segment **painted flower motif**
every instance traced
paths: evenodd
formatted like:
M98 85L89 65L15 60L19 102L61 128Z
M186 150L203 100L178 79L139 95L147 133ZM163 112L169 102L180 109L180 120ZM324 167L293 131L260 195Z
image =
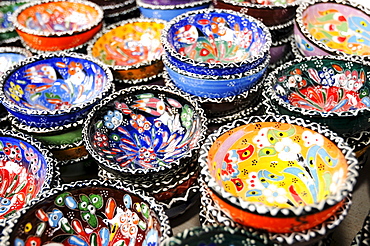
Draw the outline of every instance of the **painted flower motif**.
M39 162L38 155L34 152L32 148L29 148L24 151L26 160L29 162L29 169L30 169L32 174L36 174L39 171L41 167Z
M153 167L150 163L154 161L157 157L156 153L155 153L153 148L149 147L150 148L143 147L139 149L139 157L138 155L139 162L141 165L148 168Z
M7 142L6 147L3 148L4 153L7 155L10 160L14 162L17 161L21 161L22 159L21 150L19 146L13 145Z
M181 113L181 121L183 126L187 129L189 129L192 125L192 119L194 115L194 111L193 109L188 106L190 105L184 105L184 106Z
M96 148L97 146L101 148L106 147L108 147L109 146L108 139L107 135L104 134L100 132L95 132L94 137L93 136L94 140L94 142L93 143Z
M12 82L10 82L10 86L9 91L10 96L16 101L19 102L21 97L24 95L24 92L20 85L16 84L15 84Z
M331 194L336 194L334 193L338 192L339 188L343 181L345 175L344 172L343 168L340 168L338 171L333 174L331 183L329 189Z
M301 148L299 144L294 142L293 141L292 139L288 138L282 138L281 141L280 141L275 144L275 148L278 153L279 151L278 156L279 158L284 161L291 161L296 160L297 156L301 151Z
M335 81L334 77L333 79L334 74L335 74L333 69L331 68L324 67L321 69L323 70L318 72L319 77L321 80L321 84L324 86L330 86L334 85Z
M103 206L103 199L100 195L92 194L88 196L81 193L80 198L81 202L77 204L79 209L80 209L81 213L81 218L94 228L98 227L98 220L96 214L96 210L101 209Z
M282 204L287 202L288 200L286 196L287 193L285 189L281 187L280 188L277 186L273 184L269 184L268 187L263 190L263 194L265 197L267 202L271 203L277 203Z
M324 142L324 138L321 134L309 131L304 131L302 134L302 139L304 142L304 146L307 147L314 145L323 146Z
M63 102L60 102L55 105L55 109L58 110L62 110L69 109L72 105L72 104L66 101L61 101Z
M111 111L110 109L104 117L104 124L107 128L112 129L114 129L118 127L121 123L123 119L123 117L121 113L117 110Z

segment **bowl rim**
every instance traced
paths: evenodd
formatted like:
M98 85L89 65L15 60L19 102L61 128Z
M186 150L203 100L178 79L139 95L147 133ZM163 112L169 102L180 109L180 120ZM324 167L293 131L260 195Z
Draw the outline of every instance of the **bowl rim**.
M286 109L292 112L304 115L328 118L333 117L340 117L357 116L366 113L370 113L370 107L360 108L354 110L339 112L334 111L330 112L326 112L314 110L309 110L292 105L286 102L276 94L276 91L272 88L275 84L276 78L279 72L290 67L295 64L302 63L308 61L321 60L326 59L339 61L354 62L370 68L370 62L365 60L360 56L336 56L328 55L326 56L319 56L299 57L287 62L276 68L271 72L269 74L265 81L264 86L263 93L262 93L264 100L263 99L264 104L269 111L272 109L277 110L277 105Z
M207 129L207 120L204 111L194 97L188 95L177 89L164 86L154 85L139 85L137 86L132 86L112 93L93 107L85 119L82 131L82 136L86 149L89 153L102 167L119 173L135 175L144 175L161 172L168 170L175 167L181 166L181 160L191 159L195 151L199 150L203 142L204 142ZM200 125L199 129L200 135L198 141L194 147L186 152L181 157L165 166L161 166L153 168L148 168L134 169L125 167L121 167L115 163L109 161L98 154L95 150L90 142L90 138L89 136L91 121L97 111L117 98L129 94L133 94L137 91L145 91L149 92L152 90L159 92L167 93L182 97L192 105L194 109L198 114L200 119Z
M157 5L153 4L145 3L141 0L136 0L136 3L139 8L141 8L152 9L153 11L157 10L173 10L177 11L181 9L191 8L193 7L209 4L213 3L212 2L212 0L200 0L190 1L186 3L179 4L161 5Z
M113 79L113 75L110 69L104 64L90 56L79 53L65 52L60 52L56 53L49 53L41 54L29 57L12 66L4 73L0 77L0 100L6 108L18 113L28 115L38 116L40 117L45 116L52 117L56 116L65 115L77 112L94 104L103 98L110 92L108 91L114 90ZM95 98L91 99L87 102L77 105L73 105L73 106L65 110L60 109L51 111L52 110L38 110L27 108L21 107L11 101L5 94L3 89L4 87L4 83L9 76L16 72L24 66L34 63L39 61L53 59L51 58L56 58L60 59L67 58L74 58L88 61L95 64L100 67L105 72L106 78L106 83L102 91Z
M169 55L180 61L192 66L199 66L207 69L218 68L234 68L239 67L244 65L248 65L260 59L263 59L269 52L270 47L272 43L272 39L271 34L267 26L262 22L251 16L236 11L225 9L221 9L207 8L204 9L189 11L175 17L167 23L165 27L162 32L161 41L164 51ZM260 51L258 55L252 56L240 62L220 63L215 63L199 62L187 57L181 55L170 43L167 39L168 33L172 27L172 26L177 24L181 20L185 19L189 17L201 14L211 14L213 13L225 13L231 15L240 17L246 19L251 22L253 22L261 29L265 39L265 43Z
M260 215L269 216L287 216L291 217L315 213L317 211L321 211L328 207L332 206L343 200L346 196L352 192L357 181L359 165L352 148L336 133L318 123L305 120L301 118L291 117L287 115L261 115L259 116L254 116L238 119L221 127L209 135L203 144L200 151L200 155L198 160L204 180L208 187L218 196L223 200L247 212ZM336 194L331 194L326 198L318 202L303 206L283 208L269 206L261 203L261 204L246 201L242 198L233 195L218 184L214 177L210 175L207 161L208 151L218 137L230 130L242 125L244 125L257 122L279 122L297 125L310 129L322 135L336 144L337 148L343 153L348 165L345 183L341 184Z
M240 2L233 0L214 0L217 1L221 1L225 3L235 5L241 7L251 8L260 9L270 9L272 10L283 9L300 6L300 5L302 1L300 0L295 0L295 1L291 3L281 4L274 5L274 4L263 5L263 4L252 3L244 1L245 2Z
M18 223L21 217L34 207L40 204L44 200L61 193L64 192L77 189L82 189L92 187L100 187L115 190L121 191L140 198L140 200L145 202L149 205L150 209L155 211L157 217L160 222L160 228L161 234L160 240L161 242L165 240L171 236L172 232L168 216L166 215L163 207L159 205L157 201L146 192L140 189L135 188L131 184L118 180L108 180L104 181L96 179L92 179L88 180L81 180L63 184L59 186L53 188L47 192L43 192L40 197L31 201L31 203L25 207L17 211L13 217L7 221L7 225L3 230L0 239L0 245L10 245L9 239L13 231L13 227Z
M121 70L126 71L132 69L136 69L142 67L149 66L159 62L161 62L161 54L157 59L147 60L146 60L142 62L131 65L126 66L122 65L110 65L105 63L98 57L93 56L92 52L95 45L97 41L107 34L111 32L115 29L120 27L124 27L126 25L131 25L137 23L151 23L162 24L164 29L167 22L167 21L160 19L154 18L139 17L135 18L132 18L114 23L108 26L102 28L102 30L95 35L92 40L90 40L87 44L87 51L89 56L91 56L105 64L109 67L115 70ZM141 80L137 82L140 82L144 79L141 79ZM119 80L122 81L127 81L125 80Z
M332 55L345 56L354 56L356 55L346 53L342 51L332 48L328 46L324 43L314 38L310 33L305 26L303 22L303 14L308 8L317 4L322 4L331 3L336 4L354 9L362 12L368 16L370 21L370 9L361 4L360 3L348 0L307 0L302 2L302 4L297 8L296 12L295 21L295 25L301 35L315 45L320 49ZM370 55L362 55L362 57L370 58Z
M101 7L93 2L89 1L77 0L36 0L34 1L29 1L28 3L24 4L14 11L11 17L12 23L13 21L14 28L28 34L37 36L42 37L54 37L71 36L79 33L83 33L97 26L103 22L104 12ZM26 27L22 25L17 21L18 17L22 12L28 8L40 5L52 3L57 3L59 2L68 2L77 4L84 5L94 8L97 14L97 17L95 21L84 27L79 29L59 32L53 32L37 31Z
M26 58L32 56L33 56L32 52L31 52L27 49L22 47L10 46L2 46L4 47L0 47L0 54L8 54L13 53L22 55L26 57Z

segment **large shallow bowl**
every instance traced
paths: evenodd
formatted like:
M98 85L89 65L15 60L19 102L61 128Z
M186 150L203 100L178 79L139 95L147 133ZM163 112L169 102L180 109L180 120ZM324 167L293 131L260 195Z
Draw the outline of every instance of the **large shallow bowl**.
M104 182L92 179L67 184L57 187L46 193L39 199L35 200L27 207L17 212L14 218L3 231L3 235L0 240L1 245L33 245L32 243L39 245L49 244L60 245L157 245L170 236L171 232L168 218L165 214L162 207L151 197L141 190L135 189L130 185L119 182Z
M190 161L194 151L198 150L205 137L206 126L205 125L206 119L203 111L195 100L180 91L161 86L135 86L115 92L103 100L92 110L85 122L82 134L87 150L98 163L103 168L126 180L130 180L135 183L139 183L143 180L157 182L156 180L163 179L167 175L172 175L179 169Z
M128 20L123 21L110 25L95 37L90 43L87 49L88 54L98 59L112 68L114 75L117 80L129 81L141 81L156 77L162 72L163 66L161 59L163 49L160 40L160 36L166 22L160 19L138 18L133 18Z
M342 205L346 198L353 190L358 174L358 162L350 146L344 142L343 138L326 128L316 123L286 116L269 116L265 115L236 120L231 123L221 127L216 131L209 135L201 149L199 161L201 166L201 173L204 177L212 198L231 218L242 225L268 231L274 233L286 233L307 230L321 223L333 215Z
M294 30L296 42L300 50L305 56L326 55L338 55L342 56L351 55L359 55L369 57L370 53L370 37L369 32L370 14L370 10L366 8L361 4L355 3L350 1L332 0L327 1L317 0L311 0L302 3L298 8L296 17Z
M1 159L0 172L1 181L0 190L0 226L3 227L6 223L14 214L18 210L29 204L31 200L36 198L43 192L51 189L53 185L59 182L57 178L59 174L56 162L50 151L43 146L39 141L35 140L28 135L14 131L4 130L0 130L0 161Z
M370 69L370 63L362 60L360 57L316 56L301 58L295 59L280 66L270 73L266 80L263 94L265 103L267 107L266 111L270 114L288 114L318 122L326 125L339 134L351 134L363 131L369 129L370 103L369 93L370 91L370 85L366 75Z
M271 35L268 29L259 21L252 17L231 10L213 9L190 11L174 18L168 23L162 33L161 42L170 62L174 65L183 70L198 74L207 75L227 75L246 72L256 67L265 61L271 45Z
M83 46L89 40L102 28L103 22L103 11L99 5L88 1L72 0L44 0L42 1L32 1L19 7L12 15L12 20L14 27L26 46L36 51L44 51L49 52L73 49Z
M0 95L0 100L9 112L17 118L19 122L30 126L41 127L53 127L75 122L80 119L85 117L91 108L100 100L112 92L113 86L112 82L113 78L112 73L106 65L89 56L75 53L51 53L30 57L14 65L5 73L1 76Z

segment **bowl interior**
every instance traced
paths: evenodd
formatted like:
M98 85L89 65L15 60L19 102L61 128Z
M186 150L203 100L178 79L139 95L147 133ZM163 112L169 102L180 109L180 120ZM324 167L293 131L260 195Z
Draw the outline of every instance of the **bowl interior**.
M5 72L13 65L29 57L24 54L8 52L1 52L0 50L0 62L2 65L0 68L0 75L1 75Z
M305 110L310 110L322 112L341 112L352 111L357 109L368 108L370 105L370 97L369 99L370 86L366 76L370 70L369 66L356 62L352 62L348 60L342 60L336 59L324 58L322 59L312 59L299 62L292 64L286 68L281 70L275 75L273 88L273 92L286 103Z
M237 127L218 137L209 149L207 161L211 176L216 179L217 184L233 195L246 201L281 208L289 208L313 204L324 200L330 195L337 194L340 185L345 184L348 165L344 155L336 145L324 136L310 129L293 124L277 122L256 122Z
M161 224L155 211L151 209L149 204L139 197L134 194L107 187L89 187L79 188L77 187L68 191L58 193L38 203L21 216L18 222L13 229L9 242L19 245L28 245L27 243L33 240L40 243L44 242L67 245L76 245L76 241L79 245L93 245L95 242L98 245L108 245L108 243L114 245L136 245L138 241L142 240L144 245L159 245L161 234Z
M82 58L72 57L55 57L37 60L18 67L9 73L4 80L3 89L5 95L10 102L25 110L30 109L40 111L47 111L66 110L72 108L77 108L82 105L87 104L97 98L102 92L109 81L108 77L103 67L91 61Z
M348 54L361 55L370 55L370 16L359 9L349 5L330 2L325 3L316 3L307 7L303 12L302 17L303 25L312 36L316 40L324 44L328 47Z
M46 2L38 4L32 4L20 12L16 18L18 24L36 33L43 34L52 34L60 32L80 31L90 27L99 20L99 12L92 6L82 3L84 2L60 1L56 1L54 2Z
M20 209L32 199L35 198L45 185L48 169L48 163L39 149L27 142L11 136L2 135L4 136L0 136L0 176L1 180L0 191L0 219L6 219L13 212Z
M91 51L93 56L101 60L106 64L114 66L133 66L138 64L149 63L152 61L159 60L163 51L160 39L161 32L164 27L164 23L151 21L138 21L131 23L127 23L116 27L103 34L94 44Z
M108 166L118 169L128 169L132 170L145 169L154 169L160 167L169 167L178 159L188 154L191 149L195 148L203 133L204 116L200 112L188 99L170 91L145 89L145 88L122 93L106 102L102 102L102 107L94 110L92 117L85 126L89 128L87 134L87 140L93 149L94 154L96 154L106 162Z
M206 12L189 15L184 18L179 19L169 27L166 39L175 50L181 55L196 61L206 63L226 63L241 62L251 57L259 56L263 55L267 40L265 30L253 20L237 15L225 12Z

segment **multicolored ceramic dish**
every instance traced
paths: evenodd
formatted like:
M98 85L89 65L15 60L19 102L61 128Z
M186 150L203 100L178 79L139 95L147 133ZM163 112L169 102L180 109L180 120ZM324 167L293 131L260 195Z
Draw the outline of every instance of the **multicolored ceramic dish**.
M62 185L53 189L24 209L17 212L14 218L3 231L3 235L0 240L1 245L42 245L46 244L65 245L158 245L172 234L168 218L165 214L162 207L158 205L154 198L148 196L142 191L134 189L131 185L118 182L103 182L92 179Z
M16 117L19 122L30 126L41 127L53 127L73 123L84 117L97 102L113 91L112 74L108 67L97 60L85 55L74 53L51 53L42 55L30 57L11 67L7 72L2 75L2 83L0 86L0 100L9 112Z
M49 52L74 49L82 46L88 41L102 28L103 22L103 11L99 5L88 1L72 0L44 0L40 1L32 1L19 7L12 16L12 21L15 29L23 41L25 45L36 51L44 51Z
M182 70L197 74L222 76L223 75L239 74L255 68L266 60L271 44L271 35L267 27L253 17L229 10L215 9L208 9L204 10L190 11L174 18L168 23L162 33L161 42L170 62Z
M298 118L291 118L287 116L254 116L243 119L239 119L220 128L215 132L209 135L201 149L199 161L201 166L201 174L205 176L205 181L210 190L211 197L232 219L243 225L264 230L275 233L286 233L306 230L318 225L334 214L342 205L347 195L352 192L358 175L358 162L351 148L336 134L321 125Z
M311 57L299 58L284 64L270 73L264 84L265 88L263 93L265 104L272 106L266 110L272 114L286 114L301 117L327 125L334 131L340 134L351 134L369 129L368 119L370 115L370 100L369 95L370 91L369 82L366 75L370 70L370 63L363 61L360 57L316 56Z
M359 55L369 57L370 53L370 37L369 33L370 15L370 10L366 8L361 4L355 3L350 1L332 0L326 1L318 0L314 1L310 0L302 3L297 10L297 15L295 21L295 26L294 31L297 44L300 50L305 56L326 55L338 55L342 56L351 55Z
M53 187L54 178L57 179L58 171L55 160L49 150L43 147L41 143L27 135L14 131L8 131L0 130L0 177L1 181L0 190L0 226L5 226L8 220L13 217L14 213L29 203L43 192L49 190Z
M165 24L164 20L143 18L135 18L113 24L109 26L96 36L90 43L87 50L90 55L98 59L112 68L116 80L120 80L125 81L129 80L137 82L157 77L162 72L163 66L161 61L161 57L163 50L160 40L160 36Z

